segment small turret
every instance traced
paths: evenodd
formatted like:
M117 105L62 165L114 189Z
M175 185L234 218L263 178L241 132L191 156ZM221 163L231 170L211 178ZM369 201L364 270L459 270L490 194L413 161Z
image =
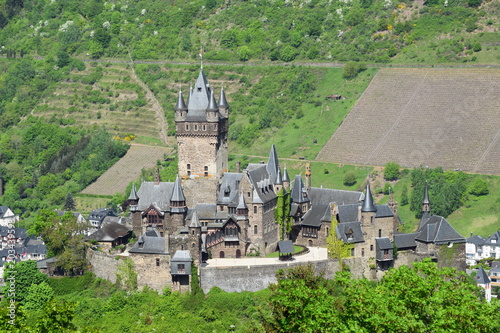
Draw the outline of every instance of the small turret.
M210 97L209 105L207 109L207 121L212 122L217 122L219 119L218 115L219 113L219 109L216 103L213 91L212 90Z
M248 208L244 200L244 196L242 192L240 195L239 202L237 208L236 207L238 219L240 219L240 217L244 219L247 219L248 217Z
M290 190L290 179L287 170L286 166L285 166L282 179L283 185L283 186L285 189L286 190Z
M312 176L311 170L310 163L306 163L305 169L306 169L305 175L306 179L306 183L305 185L307 190L310 190L311 186L311 174Z
M159 185L161 181L161 178L159 172L159 168L155 168L154 180L154 184L157 185Z
M282 178L281 171L279 168L276 177L276 179L274 183L275 193L276 193L283 188L283 182Z
M220 112L223 117L228 118L229 116L229 106L227 102L225 94L223 89L221 86L221 91L219 99L218 105Z
M182 92L183 91L179 90L177 102L174 108L175 112L175 120L178 121L184 121L187 115L187 112L188 108L184 101L183 97Z
M135 183L132 187L132 189L128 198L129 205L134 206L138 205L139 198L137 192L136 193Z
M361 212L376 212L377 210L374 204L373 196L372 196L369 182L368 181L366 188L366 193L361 210Z
M430 212L430 203L428 191L428 183L426 180L424 191L424 196L422 202L422 212Z
M187 210L186 204L186 200L182 189L180 180L178 176L177 176L172 193L170 200L170 209L171 213L185 213Z

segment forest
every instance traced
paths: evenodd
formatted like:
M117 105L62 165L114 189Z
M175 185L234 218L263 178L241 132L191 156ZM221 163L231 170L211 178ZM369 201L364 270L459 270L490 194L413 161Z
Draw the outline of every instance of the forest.
M37 270L34 262L30 261L18 263L10 269L17 271L16 290L17 299L15 326L9 324L7 302L4 298L0 304L0 330L12 332L150 332L158 331L171 332L378 332L473 332L494 333L500 329L500 321L498 316L499 302L494 298L491 303L485 302L480 288L475 285L472 278L452 268L439 269L435 263L425 260L412 265L390 270L381 281L375 282L364 279L352 279L347 266L331 280L325 279L320 272L316 273L311 265L279 270L276 274L277 281L268 288L259 292L227 293L215 287L205 294L194 286L191 293L180 294L165 290L159 293L150 289L136 290L131 283L127 287L96 278L90 272L77 278L48 278ZM7 270L6 278L16 274Z

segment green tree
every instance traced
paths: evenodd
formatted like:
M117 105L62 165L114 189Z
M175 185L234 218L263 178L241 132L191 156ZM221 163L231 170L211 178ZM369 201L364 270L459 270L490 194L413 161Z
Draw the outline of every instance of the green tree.
M387 180L394 180L398 179L400 171L400 165L395 162L387 162L384 169L384 178Z
M360 72L365 70L367 69L366 64L357 62L349 62L344 66L343 70L343 74L342 74L345 79L352 79L356 77Z
M351 256L351 249L354 247L353 244L348 243L344 243L344 241L338 237L337 232L337 228L338 222L335 216L332 215L332 219L330 231L326 239L327 247L328 254L330 258L338 259L343 268L343 259L347 258ZM332 213L334 210L332 206Z
M54 291L47 282L44 281L39 284L33 284L28 288L27 293L24 304L24 307L28 310L33 310L42 309L48 301L49 302L54 296Z
M343 179L343 184L347 186L351 186L355 184L357 182L356 177L356 173L352 170L345 173Z
M30 291L30 287L33 285L38 285L42 283L47 283L47 276L39 271L35 261L30 260L28 261L23 261L13 264L11 263L6 266L4 273L4 281L6 281L6 286L4 290L4 293L8 298L13 299L24 305ZM15 286L15 293L11 297L7 291L8 291L12 282Z
M251 52L249 47L245 45L239 48L239 53L238 51L239 57L239 59L244 62L249 60L251 57Z
M116 281L117 285L129 291L133 291L137 290L137 273L134 268L134 262L129 258L125 258L118 266L117 279Z
M76 205L72 195L70 194L72 193L67 193L66 196L64 206L64 210L69 211L73 211L76 209Z
M486 195L489 193L488 183L485 179L477 177L470 183L469 188L469 193L477 196Z
M405 184L402 189L401 198L401 205L404 206L408 205L409 201L408 196L408 188Z

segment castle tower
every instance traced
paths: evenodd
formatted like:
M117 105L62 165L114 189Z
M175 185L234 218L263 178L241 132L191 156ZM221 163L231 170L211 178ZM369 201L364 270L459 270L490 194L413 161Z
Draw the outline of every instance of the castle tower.
M366 189L366 193L365 198L361 207L361 218L362 226L365 227L369 227L373 225L373 221L377 210L374 204L374 200L372 195L371 193L370 184L371 183L367 182Z
M426 181L424 189L424 196L422 202L422 216L419 225L419 229L424 225L431 216L430 209L431 211L430 204L430 203L428 191L428 182Z
M269 174L270 178L270 180L274 182L276 179L277 173L279 169L279 163L275 145L273 144L270 150L270 153L267 164L267 170Z
M283 188L283 182L281 172L282 171L278 168L277 174L276 176L276 180L274 182L274 187L275 193L276 193Z
M236 209L237 215L237 221L242 231L243 238L246 240L248 239L248 226L249 222L248 213L248 207L245 202L243 193L241 193L240 196L238 205Z
M202 69L192 90L191 88L187 107L184 103L181 91L175 107L178 154L178 176L183 179L184 190L189 201L188 206L194 203L205 202L215 202L218 183L221 176L228 168L227 136L229 107L226 100L225 95L221 95L218 104ZM224 94L223 89L220 94Z
M130 194L128 198L128 204L131 206L137 206L138 204L139 198L134 184L132 187Z
M188 227L189 239L188 250L189 248L190 253L195 265L199 265L201 261L201 224L198 215L196 211L194 211L191 218L191 221Z
M172 223L177 227L181 227L185 225L185 213L187 212L186 201L181 185L179 177L177 176L172 193L170 200L170 210L172 217Z
M310 163L306 163L305 169L306 169L305 175L306 179L306 183L305 185L307 190L310 190L311 186L311 174L312 176L311 170Z

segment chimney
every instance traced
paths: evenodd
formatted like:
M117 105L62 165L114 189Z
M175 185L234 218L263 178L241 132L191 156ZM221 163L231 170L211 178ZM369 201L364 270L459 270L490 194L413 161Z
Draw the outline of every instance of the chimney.
M242 172L241 171L241 161L237 160L239 161L236 161L236 167L235 165L236 169L235 172L238 173Z

